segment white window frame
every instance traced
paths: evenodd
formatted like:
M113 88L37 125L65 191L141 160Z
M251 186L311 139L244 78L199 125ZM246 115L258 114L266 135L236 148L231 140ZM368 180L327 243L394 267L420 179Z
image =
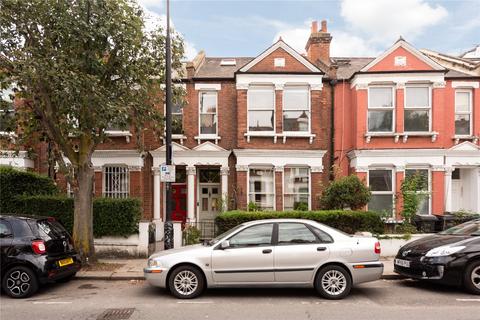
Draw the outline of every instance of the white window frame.
M369 179L370 175L370 171L383 170L387 171L391 171L392 185L392 191L371 191L372 196L375 195L391 195L392 199L392 209L391 216L395 218L395 207L396 203L395 199L396 185L396 172L394 168L390 167L369 167L367 173L367 186L370 187L370 183ZM367 210L369 210L368 205L367 203Z
M456 133L455 120L457 114L462 115L469 115L469 132L468 136L472 136L473 132L473 91L470 89L455 89L455 94L454 117L453 122L454 120L454 135L457 136L466 136L463 134L458 134ZM469 103L470 111L468 112L458 112L457 109L457 93L468 93L469 95Z
M405 168L404 177L406 179L408 170L427 170L428 180L427 178L428 182L427 191L416 191L416 193L423 194L427 194L429 198L429 206L428 215L432 215L432 179L431 168L427 167L417 166L409 166Z
M311 91L309 86L307 85L286 85L284 88L282 96L282 127L283 132L288 134L291 135L301 135L310 134L311 132ZM293 109L286 109L285 106L285 92L289 90L293 90L301 88L302 88L306 89L307 93L308 109L308 130L306 131L289 131L283 130L285 128L284 123L284 112L293 111L303 111L305 110Z
M102 196L108 198L128 198L130 195L130 171L127 165L121 164L105 164L102 169ZM113 172L107 172L107 168L117 168L122 170L125 172L116 172L119 174L126 174L126 191L110 191L107 193L106 189L107 185L107 181L106 177L107 173L115 173Z
M301 165L295 166L291 165L293 166L285 166L283 171L282 174L282 189L283 193L282 198L282 210L285 210L285 196L287 195L305 194L303 193L289 193L287 194L285 191L285 169L300 168L304 168L308 169L308 179L309 177L308 186L308 210L311 210L311 196L312 190L311 188L312 184L311 173L311 169L309 166L305 166Z
M247 207L250 202L250 193L255 194L254 192L252 193L250 189L250 170L272 170L273 174L273 209L271 210L275 211L276 209L276 174L275 167L271 166L260 166L262 165L257 166L253 165L254 166L248 166L247 177Z
M409 133L422 133L431 132L432 130L432 89L431 85L423 84L408 84L405 86L404 93L404 115L403 119L404 123L404 132ZM405 128L405 120L406 122L405 112L406 110L417 111L428 111L429 123L428 131L407 131ZM428 88L428 98L429 102L428 106L416 107L411 107L407 105L407 100L408 88Z
M395 132L396 126L396 116L395 112L396 108L396 87L392 85L372 85L368 87L368 95L366 124L366 130L368 134L390 134ZM368 113L371 111L392 111L392 127L390 131L369 131L369 117ZM392 91L392 107L388 108L382 107L370 107L370 99L371 95L370 90L373 88L390 88Z
M247 94L247 133L253 135L272 134L276 134L276 91L274 85L252 85L248 87ZM273 130L269 131L250 131L249 121L250 117L250 111L254 112L257 111L273 111ZM272 109L254 109L250 110L250 103L251 95L250 95L252 91L267 91L267 87L269 92L273 92L273 104Z
M219 131L218 133L219 117L218 95L218 91L215 90L211 90L203 89L199 91L198 96L198 136L201 138L214 138L218 137ZM212 113L202 113L201 110L201 97L202 93L211 93L215 94L216 112L215 111L216 132L215 134L202 134L201 131L201 115L204 114L214 114ZM182 120L183 122L183 117Z
M184 131L184 116L183 109L184 107L182 105L181 109L182 123L182 131ZM179 134L176 134L172 133L173 138L174 137L178 137L183 136L185 135L183 133ZM164 104L164 117L166 114L166 104ZM178 113L174 113L172 110L172 117L175 114L180 114ZM166 134L166 128L164 128L164 134ZM172 118L173 120L173 117Z

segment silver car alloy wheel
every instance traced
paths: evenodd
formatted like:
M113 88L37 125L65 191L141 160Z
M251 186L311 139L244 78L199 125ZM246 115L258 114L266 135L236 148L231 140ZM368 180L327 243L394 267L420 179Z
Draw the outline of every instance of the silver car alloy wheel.
M335 270L329 270L322 276L321 283L323 290L329 294L333 296L339 295L344 292L347 286L347 280L344 274L339 271Z
M8 290L13 294L17 296L21 295L27 292L30 288L30 276L25 272L17 270L18 271L13 271L8 277L6 283Z
M471 275L471 280L473 285L478 289L480 289L480 266L478 266L472 270Z
M174 286L176 291L182 295L187 296L192 294L197 290L198 286L198 281L197 277L195 273L189 270L183 270L178 273L174 278Z

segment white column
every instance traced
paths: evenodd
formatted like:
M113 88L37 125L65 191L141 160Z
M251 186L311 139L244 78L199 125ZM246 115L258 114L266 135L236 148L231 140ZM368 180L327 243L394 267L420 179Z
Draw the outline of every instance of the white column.
M220 168L221 180L221 189L222 201L223 211L229 210L228 209L228 180L229 168L227 167L222 167Z
M186 169L187 175L187 216L188 220L192 221L195 220L195 183L196 171L196 167L192 166L188 166Z
M153 210L154 220L157 221L161 221L160 202L160 173L159 168L153 168L154 180L153 193L154 201Z
M445 169L445 177L444 181L445 187L445 212L451 212L452 210L452 173L453 169L452 167L448 167L446 168Z

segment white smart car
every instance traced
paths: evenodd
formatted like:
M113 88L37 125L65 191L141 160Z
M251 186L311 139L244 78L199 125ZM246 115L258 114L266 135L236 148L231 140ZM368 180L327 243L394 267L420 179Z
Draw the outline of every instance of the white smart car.
M383 264L379 262L380 254L380 245L377 238L352 236L314 221L294 219L271 219L254 221L242 224L228 231L207 243L154 253L148 260L148 265L144 270L145 278L151 285L166 288L176 297L184 299L197 297L205 288L222 287L251 287L255 286L270 287L274 286L289 287L314 287L321 296L330 299L341 299L348 295L352 286L360 283L378 280L383 272Z

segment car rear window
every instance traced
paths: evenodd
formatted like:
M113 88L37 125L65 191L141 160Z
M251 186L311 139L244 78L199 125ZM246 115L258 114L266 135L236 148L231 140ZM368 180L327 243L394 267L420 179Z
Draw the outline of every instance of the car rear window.
M61 224L54 220L38 220L37 222L37 226L39 230L40 234L40 236L46 240L63 238L64 237L68 235L67 231L65 230Z

